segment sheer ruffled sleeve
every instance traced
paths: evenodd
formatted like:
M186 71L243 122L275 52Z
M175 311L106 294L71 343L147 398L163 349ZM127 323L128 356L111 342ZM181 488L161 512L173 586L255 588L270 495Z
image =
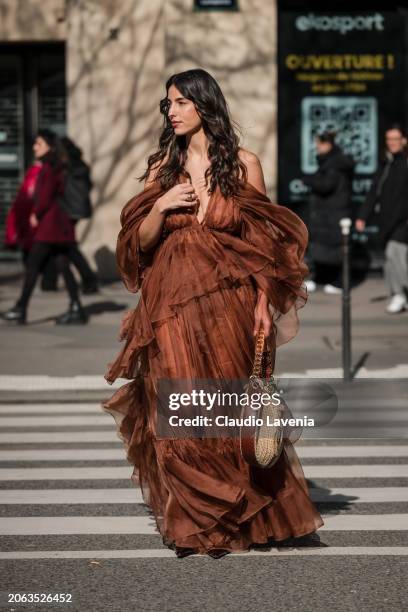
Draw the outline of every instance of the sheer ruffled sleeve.
M270 309L276 328L276 344L280 345L288 341L297 333L298 325L297 310L303 306L307 299L307 290L303 282L309 271L304 261L304 256L308 241L308 231L302 220L292 211L286 207L271 202L269 198L248 183L235 197L235 201L239 208L242 221L241 237L243 242L250 247L250 253L246 255L244 261L251 270L251 275L257 284L267 295Z
M138 292L146 271L152 263L152 259L157 246L147 252L140 251L139 230L141 224L151 210L155 202L162 192L159 184L154 183L127 202L122 211L120 220L121 222L121 229L118 236L116 250L116 256L117 266L122 280L128 290L132 292Z

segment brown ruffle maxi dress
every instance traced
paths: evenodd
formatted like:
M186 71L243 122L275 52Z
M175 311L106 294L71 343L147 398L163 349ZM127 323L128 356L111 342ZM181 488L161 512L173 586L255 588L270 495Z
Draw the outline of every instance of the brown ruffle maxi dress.
M234 197L224 198L218 187L211 195L203 221L199 222L195 211L175 211L167 214L161 239L150 255L140 251L138 229L162 191L158 182L154 182L126 204L122 212L117 247L117 261L122 280L130 292L140 291L140 299L136 308L124 317L120 333L124 346L116 360L109 365L106 378L110 384L118 378L130 379L102 407L115 418L119 437L124 443L128 460L134 467L132 480L142 491L144 501L152 510L163 542L179 554L188 549L201 553L248 550L251 544L311 534L324 523L310 498L303 471L292 443L288 439L277 463L270 469L251 468L241 457L238 439L157 439L155 433L156 382L161 378L245 379L251 373L254 351L254 313L258 286L267 293L274 322L273 349L294 337L298 326L297 309L304 305L307 297L303 282L308 271L303 259L308 237L306 227L296 214L287 208L273 203L247 181Z

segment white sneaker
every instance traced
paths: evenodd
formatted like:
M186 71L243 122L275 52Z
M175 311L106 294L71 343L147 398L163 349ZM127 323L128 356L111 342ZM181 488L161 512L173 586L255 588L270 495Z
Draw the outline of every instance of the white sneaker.
M323 289L324 293L334 295L341 295L343 291L342 289L330 284L326 284Z
M389 303L386 308L386 312L389 314L396 314L401 312L405 310L407 306L407 300L405 296L400 294L395 294Z
M316 291L317 289L317 285L314 280L308 279L310 280L306 280L305 283L308 293L311 293Z

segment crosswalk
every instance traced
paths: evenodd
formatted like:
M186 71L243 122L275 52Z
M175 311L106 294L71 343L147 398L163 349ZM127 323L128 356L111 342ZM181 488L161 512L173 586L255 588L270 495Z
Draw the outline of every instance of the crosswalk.
M0 559L67 559L176 558L175 553L163 545L151 515L143 502L141 493L130 481L131 467L125 458L122 444L117 438L112 417L102 412L98 403L72 403L22 404L0 404ZM408 440L303 440L295 446L311 488L311 495L326 523L319 531L324 547L279 547L268 550L253 550L236 556L342 556L408 555Z

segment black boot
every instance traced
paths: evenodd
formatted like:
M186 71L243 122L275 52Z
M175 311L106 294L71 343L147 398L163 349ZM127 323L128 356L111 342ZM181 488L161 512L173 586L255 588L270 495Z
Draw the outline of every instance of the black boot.
M20 324L26 324L26 309L20 306L16 305L4 313L0 316L5 320L10 322L14 322Z
M88 317L82 306L79 301L74 301L76 302L71 302L69 308L67 312L59 316L56 320L56 324L61 325L80 324L84 324L88 322Z

